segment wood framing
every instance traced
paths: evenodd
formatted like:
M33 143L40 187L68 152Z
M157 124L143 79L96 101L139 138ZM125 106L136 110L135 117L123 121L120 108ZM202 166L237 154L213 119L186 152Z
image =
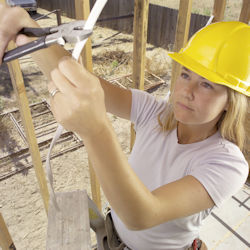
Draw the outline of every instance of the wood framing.
M10 250L10 249L14 250L16 249L14 244L7 227L3 218L2 214L0 212L0 248L2 248L2 250Z
M134 11L134 29L133 33L134 37L133 48L133 72L132 76L133 82L133 87L139 89L144 90L144 80L145 58L146 47L147 37L148 18L149 0L141 1L143 0L135 0Z
M144 74L145 64L145 56L147 39L148 17L149 4L149 0L141 1L143 0L135 0L134 3L134 10L133 33L134 38L133 47L133 71L132 75L133 85L132 87L138 89L144 90L144 78L145 72ZM131 126L131 134L130 149L132 149L135 139L135 132L132 124Z
M90 5L89 0L75 0L75 7L76 19L79 20L87 20L88 17L90 13ZM88 70L92 72L93 71L92 56L92 51L91 38L88 38L88 40L83 49L81 53L81 59L83 64Z
M32 161L35 171L43 201L45 208L47 214L48 210L49 194L46 179L43 167L39 149L36 138L35 132L28 100L26 93L24 82L20 66L18 60L14 60L10 62L9 61L8 66L14 91L17 98L22 122L25 131L27 142L28 140L30 154L31 154ZM15 48L14 42L10 42L8 48L9 50Z
M224 19L224 15L226 4L226 0L214 0L213 15L214 15L213 22L223 21L222 20Z
M100 211L102 210L101 199L100 189L100 185L98 181L95 173L91 163L89 160L89 166L90 178L91 186L92 198L95 203ZM89 0L75 0L75 5L76 19L81 20L87 20L88 17L90 13L90 5ZM80 59L84 66L91 72L93 72L92 54L92 50L91 39L89 38L83 49L81 53L81 57Z
M250 22L250 1L248 0L243 0L241 11L239 19L239 21L243 22L247 24Z
M186 45L188 38L190 23L191 14L192 0L180 0L178 18L175 38L174 51L177 52L183 47ZM181 68L180 64L179 64L174 61L173 61L172 65L171 86L171 91L174 87L174 85L179 74Z

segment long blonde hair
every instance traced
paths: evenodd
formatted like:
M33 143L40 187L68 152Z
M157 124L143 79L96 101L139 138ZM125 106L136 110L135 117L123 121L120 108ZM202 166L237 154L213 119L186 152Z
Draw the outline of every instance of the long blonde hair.
M246 138L250 135L250 129L247 127L250 126L250 114L248 113L249 103L249 99L248 97L229 88L228 89L228 110L223 113L220 119L217 124L218 129L220 132L222 137L234 143L243 151L246 142ZM172 100L171 96L170 96L166 109L158 115L158 121L161 128L164 132L170 131L176 128L177 124L172 107Z

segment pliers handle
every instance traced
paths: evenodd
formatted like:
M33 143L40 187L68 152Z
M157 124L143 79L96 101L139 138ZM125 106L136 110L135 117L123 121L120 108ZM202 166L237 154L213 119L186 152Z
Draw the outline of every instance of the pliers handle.
M41 49L46 48L53 44L58 44L63 45L66 43L75 43L83 40L87 38L92 34L92 30L84 30L85 21L77 21L68 23L58 26L54 27L42 28L24 28L17 34L24 34L30 37L40 37L33 41L22 46L16 48L5 53L2 60L4 62L8 62Z

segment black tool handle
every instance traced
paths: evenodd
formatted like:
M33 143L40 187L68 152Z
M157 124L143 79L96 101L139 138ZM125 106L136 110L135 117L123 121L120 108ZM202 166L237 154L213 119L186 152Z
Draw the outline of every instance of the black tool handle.
M8 62L10 61L18 58L31 53L33 52L47 47L46 43L45 42L46 37L42 37L36 40L26 44L22 46L20 46L16 48L5 53L3 57L3 62Z
M51 27L47 28L37 28L25 27L19 31L19 34L25 34L26 36L33 37L40 37L45 36L51 34Z

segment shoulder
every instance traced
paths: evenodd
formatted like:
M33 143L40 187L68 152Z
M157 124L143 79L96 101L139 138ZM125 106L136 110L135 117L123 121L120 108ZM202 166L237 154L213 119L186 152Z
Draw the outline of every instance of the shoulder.
M216 137L205 146L205 145L200 149L199 154L192 165L190 172L190 174L197 178L203 185L205 187L217 206L218 206L225 200L236 193L244 184L246 180L249 173L249 167L247 162L243 154L237 145L223 138L219 135Z
M132 100L131 115L130 119L134 124L136 129L145 125L151 120L156 118L165 108L167 104L166 100L158 99L154 96L144 91L135 89L131 89L132 95Z

